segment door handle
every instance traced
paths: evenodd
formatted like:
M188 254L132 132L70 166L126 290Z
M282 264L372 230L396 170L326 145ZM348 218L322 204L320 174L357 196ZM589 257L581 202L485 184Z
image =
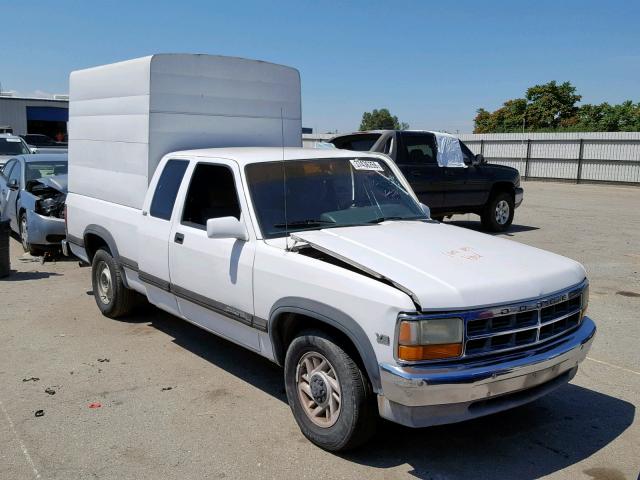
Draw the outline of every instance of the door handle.
M419 170L411 170L410 173L413 176L422 176L422 172Z
M176 233L174 238L174 242L178 244L183 244L184 238L184 234L180 233Z

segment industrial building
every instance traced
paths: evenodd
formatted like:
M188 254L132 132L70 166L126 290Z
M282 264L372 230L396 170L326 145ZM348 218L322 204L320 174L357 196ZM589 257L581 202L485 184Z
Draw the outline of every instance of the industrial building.
M11 131L16 135L33 134L44 134L55 140L61 141L67 135L68 107L68 96L60 95L53 99L17 97L3 92L0 96L0 130Z

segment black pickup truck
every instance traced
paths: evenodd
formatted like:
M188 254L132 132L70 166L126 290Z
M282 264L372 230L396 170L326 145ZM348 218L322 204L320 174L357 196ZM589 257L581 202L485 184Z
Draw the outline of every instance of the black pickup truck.
M441 220L454 214L474 213L480 215L483 227L491 231L504 231L512 224L515 209L522 203L523 195L518 170L509 167L486 163L482 155L474 155L464 143L451 135L427 131L408 131L379 130L359 132L335 137L329 141L338 148L359 151L373 151L387 154L395 161L410 183L421 202L429 206L434 219Z

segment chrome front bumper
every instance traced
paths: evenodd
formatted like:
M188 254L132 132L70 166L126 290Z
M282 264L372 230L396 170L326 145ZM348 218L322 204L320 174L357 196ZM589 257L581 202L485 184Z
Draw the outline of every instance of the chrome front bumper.
M578 365L587 355L596 332L596 326L590 318L585 317L577 330L557 340L539 345L534 349L490 359L478 360L455 364L401 366L384 364L380 365L382 392L378 398L379 411L381 416L394 422L413 427L419 427L457 422L493 413L518 406L536 399L566 383L575 375Z

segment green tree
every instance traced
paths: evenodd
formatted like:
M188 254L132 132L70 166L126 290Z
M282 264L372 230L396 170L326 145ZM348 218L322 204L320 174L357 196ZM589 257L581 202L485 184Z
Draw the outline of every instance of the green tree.
M385 130L404 130L409 128L408 124L404 122L399 122L398 117L392 115L386 107L381 109L375 109L371 112L364 112L362 118L359 130L361 131L370 130L376 130L380 129Z
M536 130L545 129L556 129L560 127L565 127L575 123L575 117L578 111L576 103L580 101L582 97L576 93L576 88L569 82L565 82L559 85L554 80L546 84L533 86L528 89L526 93L526 122L531 128Z
M582 98L570 82L559 83L552 81L545 84L533 86L526 90L525 98L508 99L500 108L492 112L482 108L478 109L474 121L474 133L489 133L520 132L524 129L529 132L542 131L606 131L610 132L623 131L640 131L640 103L634 103L630 100L613 106L607 103L576 105Z

